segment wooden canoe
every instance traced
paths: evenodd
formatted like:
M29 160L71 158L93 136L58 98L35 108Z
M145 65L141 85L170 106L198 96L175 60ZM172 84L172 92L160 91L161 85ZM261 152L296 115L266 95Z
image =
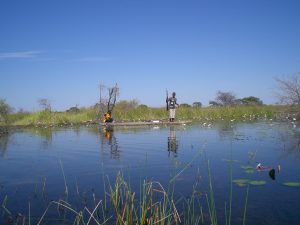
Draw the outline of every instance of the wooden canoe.
M176 121L172 122L166 121L149 121L145 122L121 122L103 123L99 123L100 126L151 126L168 125L185 125L189 123L191 123L191 121Z

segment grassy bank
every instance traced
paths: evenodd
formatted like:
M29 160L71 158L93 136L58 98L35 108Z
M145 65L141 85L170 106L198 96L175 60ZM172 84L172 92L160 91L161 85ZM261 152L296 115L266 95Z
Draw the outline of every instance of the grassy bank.
M179 107L176 113L176 119L179 120L206 121L230 120L251 121L257 119L273 119L284 118L288 116L299 119L300 107L274 106L240 106L238 107L214 107L208 108ZM71 124L76 125L95 122L99 118L95 109L83 109L78 112L50 112L45 110L43 111L31 113L18 113L9 115L8 120L8 125L17 126L29 126L71 125ZM163 108L158 108L136 107L137 108L125 109L115 108L113 115L115 121L140 121L163 120L167 120L168 116L168 112Z

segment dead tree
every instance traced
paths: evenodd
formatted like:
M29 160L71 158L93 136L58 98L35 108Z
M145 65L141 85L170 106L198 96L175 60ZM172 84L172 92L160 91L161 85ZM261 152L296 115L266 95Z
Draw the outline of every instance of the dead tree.
M43 109L44 110L49 110L47 111L51 112L51 103L49 99L45 98L42 98L38 99L39 106L40 105Z
M216 98L215 99L218 104L224 106L232 106L236 104L236 99L235 94L234 94L231 92L226 92L218 91L216 95Z
M99 108L99 113L98 111L99 116L101 116L105 113L110 111L111 113L115 105L117 96L119 95L119 89L117 84L114 86L109 88L102 84L101 83L99 87L100 89Z
M279 78L275 78L275 80L277 83L277 89L278 89L275 93L280 103L294 105L300 105L300 73L297 73L297 74L286 77L281 79Z

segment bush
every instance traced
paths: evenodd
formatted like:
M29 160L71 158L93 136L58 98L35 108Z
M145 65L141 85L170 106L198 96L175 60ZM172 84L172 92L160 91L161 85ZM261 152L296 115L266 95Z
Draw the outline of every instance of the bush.
M8 119L8 115L11 109L9 105L8 105L4 99L0 99L0 123L2 122L7 123Z

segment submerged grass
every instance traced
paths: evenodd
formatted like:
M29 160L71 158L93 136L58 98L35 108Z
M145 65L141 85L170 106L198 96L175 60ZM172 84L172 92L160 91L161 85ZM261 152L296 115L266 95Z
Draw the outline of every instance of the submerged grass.
M267 119L282 118L290 115L297 118L299 117L299 107L277 106L238 106L234 107L208 107L204 108L188 107L179 107L176 113L176 120L206 121L231 120L250 121L260 119ZM52 112L45 110L39 112L29 113L17 113L9 115L8 122L9 125L19 125L23 126L30 125L38 126L61 125L71 125L82 124L90 122L96 122L99 118L98 111L95 109L82 109L78 112ZM131 108L127 109L115 108L113 115L116 121L136 121L167 120L168 116L168 113L165 108L136 107L138 108Z

